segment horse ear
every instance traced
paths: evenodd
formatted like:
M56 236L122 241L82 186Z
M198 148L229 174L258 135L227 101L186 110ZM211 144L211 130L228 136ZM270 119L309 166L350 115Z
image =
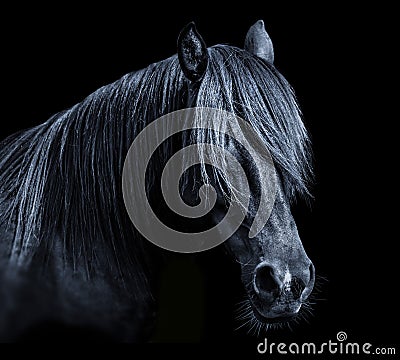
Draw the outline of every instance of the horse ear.
M274 60L274 51L272 42L268 34L265 29L263 20L258 20L255 24L251 26L246 35L245 44L244 48L249 52L273 64Z
M206 45L204 41L197 31L197 30L193 21L183 28L178 37L178 56L181 68L185 76L192 82L196 82L202 79L207 68L208 62L208 53Z

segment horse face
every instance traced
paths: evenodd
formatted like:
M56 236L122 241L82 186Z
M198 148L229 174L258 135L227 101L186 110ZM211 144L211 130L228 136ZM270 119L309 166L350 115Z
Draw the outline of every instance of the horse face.
M246 218L242 225L225 243L228 251L241 267L241 279L247 293L253 314L260 322L267 323L284 322L297 316L302 305L307 299L313 289L315 278L314 266L304 250L296 225L290 209L290 204L285 195L281 181L278 176L276 190L276 195L271 214L267 222L259 234L254 237L249 238L249 230L256 213L259 209L253 206L249 206ZM219 223L226 213L227 204L220 186L211 171L208 173L211 185L216 189L218 199L214 208L205 221L209 226ZM197 187L203 182L199 172L192 168L188 177L190 180L187 185L182 191L182 197L186 203L192 205L199 202ZM256 198L260 190L256 182L252 182L251 188L252 198ZM237 153L238 158L242 154ZM228 185L224 191L226 193Z
M250 301L251 307L256 318L262 322L269 323L286 321L297 315L301 307L313 289L315 278L314 266L305 251L301 242L294 219L291 213L289 204L285 197L279 181L273 210L266 225L257 237L248 239L248 226L244 226L226 242L226 246L241 265L242 273L241 277Z

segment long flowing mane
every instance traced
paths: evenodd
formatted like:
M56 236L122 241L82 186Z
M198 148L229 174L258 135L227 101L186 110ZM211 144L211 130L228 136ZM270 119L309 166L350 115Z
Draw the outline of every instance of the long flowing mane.
M53 116L43 124L10 137L0 144L0 199L9 206L0 216L0 223L12 224L13 239L10 251L10 261L26 264L42 245L51 251L55 246L61 247L65 261L84 262L88 275L98 258L98 249L107 249L107 258L110 266L115 267L123 275L139 263L144 254L141 241L135 241L136 233L126 213L121 194L121 176L125 157L129 147L136 135L150 122L163 115L183 107L186 94L185 78L180 67L177 55L141 70L123 76L120 80L99 89L75 106ZM296 194L309 195L308 187L312 178L311 155L308 138L294 94L289 84L272 65L241 49L222 44L209 48L209 65L200 85L195 106L215 108L232 112L249 122L264 140L281 175L287 197L294 198ZM199 141L213 136L206 131L196 133Z

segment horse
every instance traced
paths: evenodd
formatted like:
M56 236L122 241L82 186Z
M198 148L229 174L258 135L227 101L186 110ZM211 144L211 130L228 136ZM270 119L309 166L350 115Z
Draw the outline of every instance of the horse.
M296 319L314 287L315 269L302 244L291 210L292 203L299 197L307 201L312 198L310 189L313 181L312 153L311 144L293 89L275 67L273 45L261 19L251 26L245 38L244 49L225 44L208 47L192 22L178 34L177 54L143 69L129 73L113 83L102 87L74 106L52 116L44 123L6 138L0 145L0 334L1 341L15 341L46 326L53 330L62 325L78 337L84 328L99 337L106 336L119 341L136 342L147 341L151 335L157 313L154 289L162 258L169 252L150 243L135 226L127 212L123 196L122 174L129 149L137 136L158 118L177 111L192 108L214 109L239 116L256 133L271 156L276 174L276 186L271 211L265 225L253 237L249 236L249 223L258 210L260 193L268 185L260 181L263 169L255 169L249 152L240 145L201 123L206 117L199 117L200 126L192 131L186 130L174 135L153 153L146 172L146 195L164 221L180 226L173 214L167 213L159 183L164 163L178 150L194 143L214 144L237 157L249 179L250 202L243 223L223 244L227 254L240 264L242 281L247 297L241 317L244 322L259 329ZM202 160L203 152L198 152L201 164L186 171L179 183L182 200L191 207L199 203L200 185L206 183L216 188L217 198L214 211L202 217L196 231L209 227L220 218L233 194L223 168L214 169L212 165ZM229 119L221 117L219 127L229 126ZM194 226L191 218L188 225L181 225L181 230ZM134 210L141 213L140 203Z

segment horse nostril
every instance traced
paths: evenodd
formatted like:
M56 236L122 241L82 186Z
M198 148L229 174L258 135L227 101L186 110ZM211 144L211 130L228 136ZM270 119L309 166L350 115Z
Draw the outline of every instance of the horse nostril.
M275 292L278 292L280 288L279 281L276 277L274 271L272 267L267 265L262 266L256 269L255 280L255 287L257 292L267 293L271 294Z
M315 268L312 262L309 267L310 277L310 282L314 283L315 279Z
M305 300L311 293L313 289L315 281L315 269L313 264L311 263L309 267L309 279L308 283L304 289L301 294L301 300Z
M292 281L291 285L291 289L293 296L294 299L299 299L303 292L306 286L304 282L301 279L295 278Z

